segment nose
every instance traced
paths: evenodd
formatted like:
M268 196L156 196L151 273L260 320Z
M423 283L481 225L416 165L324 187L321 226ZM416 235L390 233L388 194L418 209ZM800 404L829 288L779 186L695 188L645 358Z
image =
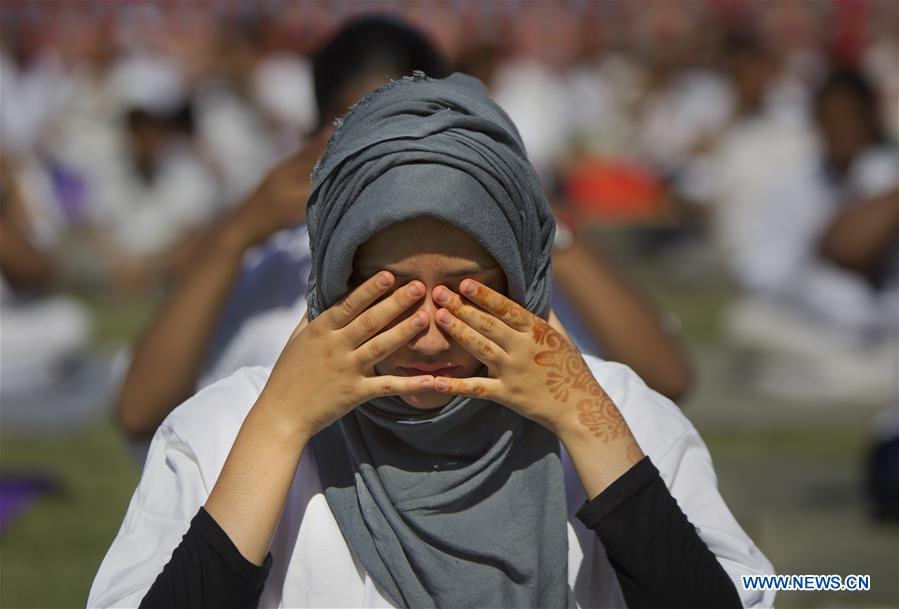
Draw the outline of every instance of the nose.
M435 316L438 307L432 299L431 288L428 288L424 301L418 310L424 311L428 315L429 321L427 328L417 335L408 343L410 348L424 355L437 355L449 349L451 345L449 337L438 327Z

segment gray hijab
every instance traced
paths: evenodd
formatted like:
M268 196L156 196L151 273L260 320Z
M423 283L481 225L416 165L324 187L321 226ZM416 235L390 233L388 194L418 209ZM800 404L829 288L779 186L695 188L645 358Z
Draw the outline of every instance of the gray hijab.
M574 607L567 574L568 559L565 491L557 438L552 433L503 406L486 400L458 398L431 413L414 409L396 397L372 399L316 435L311 441L326 499L353 554L383 592L400 607ZM365 97L345 116L317 167L307 212L312 261L308 297L310 319L332 305L347 292L356 248L389 224L424 215L440 218L469 234L492 254L506 274L510 297L545 318L550 294L550 254L555 222L514 125L475 78L457 74L438 81L420 75L393 82Z

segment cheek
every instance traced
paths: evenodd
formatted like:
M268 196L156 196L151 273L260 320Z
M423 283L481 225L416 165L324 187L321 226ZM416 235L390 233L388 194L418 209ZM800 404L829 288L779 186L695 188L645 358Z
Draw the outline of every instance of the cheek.
M463 376L474 376L479 371L483 364L454 341L453 340L454 361L458 362L464 369Z

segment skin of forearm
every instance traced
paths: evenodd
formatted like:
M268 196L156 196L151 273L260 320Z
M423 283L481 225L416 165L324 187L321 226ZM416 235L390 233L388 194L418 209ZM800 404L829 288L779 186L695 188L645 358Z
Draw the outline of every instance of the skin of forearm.
M283 409L267 403L263 394L251 410L244 422L227 458L221 473L205 505L205 509L218 523L245 558L256 565L263 563L278 523L300 459L309 439L308 434L285 423Z
M867 273L873 273L889 249L899 236L899 190L895 190L885 195L851 205L834 220L825 233L820 243L820 248L823 254L841 266Z
M571 411L551 429L559 437L571 459L588 499L593 499L644 457L643 453L612 399L600 388L586 410ZM591 425L591 421L603 421L601 426Z
M51 279L53 272L53 265L49 257L30 242L28 238L32 229L27 207L17 180L9 167L0 158L0 271L12 286L24 288L40 288Z
M52 275L52 266L48 258L18 233L9 226L5 219L0 222L0 271L10 284L17 287L39 287L49 280Z
M608 359L626 364L634 369L652 388L673 399L683 396L691 382L692 373L688 362L676 340L663 328L655 311L635 289L609 265L592 254L583 244L576 241L569 248L553 253L554 277L587 327L602 346Z
M198 247L196 260L178 280L173 291L137 343L133 359L116 404L115 413L118 424L129 436L139 438L150 436L169 413L194 392L202 364L222 310L239 271L244 250L243 243L226 223L210 232Z

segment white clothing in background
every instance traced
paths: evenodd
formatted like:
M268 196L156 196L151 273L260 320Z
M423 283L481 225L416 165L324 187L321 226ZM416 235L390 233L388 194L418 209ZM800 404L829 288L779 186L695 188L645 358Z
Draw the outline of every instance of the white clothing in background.
M6 54L0 52L0 129L3 151L14 156L25 155L35 152L47 126L56 108L58 97L64 89L64 66L54 55L46 54L33 62L28 68L22 69Z
M732 116L734 100L728 83L722 78L710 72L691 70L682 74L662 90L655 92L647 99L635 118L635 155L663 175L673 174L695 155L694 148L705 139L716 136Z
M224 83L209 82L203 85L196 97L195 111L199 146L223 185L224 203L229 206L237 205L240 201L259 185L265 173L274 165L278 158L276 146L267 127L255 109Z
M0 291L3 301L0 305L0 386L4 400L27 396L54 387L63 377L66 365L85 353L90 343L92 326L86 307L74 299L62 296L56 296L24 301L8 298L8 286L0 284Z
M99 225L106 227L113 243L124 255L143 256L158 254L174 244L191 229L199 228L213 219L220 210L218 189L214 178L186 144L179 143L168 148L159 168L149 183L143 180L131 165L123 162L110 171L98 188L96 220Z
M247 252L243 260L243 267L226 304L208 354L203 372L197 386L201 388L230 375L242 367L273 366L306 309L306 290L311 263L307 229L303 226L278 232L264 244Z
M816 231L819 223L816 211L803 205L789 204L785 194L773 195L772 185L787 184L786 177L808 171L808 160L816 151L814 136L809 125L799 117L766 112L739 119L729 128L715 147L702 161L692 164L689 178L681 182L694 200L709 202L712 210L714 237L727 263L742 285L751 290L764 290L783 281L782 274L793 268L799 255L795 248L806 248L810 235L799 240L795 232L805 226Z
M632 153L631 144L635 127L632 119L631 110L637 99L640 77L639 70L626 58L620 55L608 55L601 62L579 64L570 70L567 78L570 101L568 112L571 116L573 132L570 136L574 143L597 155L617 158L626 157Z
M253 96L259 106L275 123L279 141L278 149L282 148L286 141L288 149L300 147L302 135L310 133L315 129L318 116L311 62L307 59L293 54L278 53L266 56L258 63L253 75Z
M188 84L181 71L181 66L174 60L161 54L142 51L125 55L111 67L108 74L109 84L125 108L139 109L154 115L165 115L177 110L179 105L186 100Z
M496 74L491 93L493 98L508 114L517 127L525 146L529 160L542 180L548 179L570 142L574 125L572 120L571 103L565 80L554 71L535 59L522 59L502 65Z
M896 400L896 356L899 339L899 249L894 250L881 286L876 289L864 275L839 267L818 254L818 241L834 215L847 205L888 192L899 184L899 155L894 148L873 148L858 157L843 180L835 183L819 162L781 168L774 183L752 193L756 198L735 209L721 211L730 215L729 261L739 280L749 293L729 308L724 319L725 331L731 343L765 356L757 370L756 386L769 393L815 404L833 400Z
M245 368L200 392L171 414L155 434L139 485L133 496L123 523L94 580L88 601L88 607L137 607L188 528L191 519L208 498L243 421L267 381L270 368ZM699 534L733 580L745 607L771 607L774 593L745 591L739 583L740 574L772 574L772 566L734 519L718 491L710 455L696 430L673 403L650 389L627 367L587 356L590 369L621 410L643 451L649 455L669 489ZM303 453L272 545L273 564L260 600L260 607L388 607L392 606L353 556L324 497L311 450ZM569 580L580 607L618 607L624 604L616 575L595 532L585 528L574 515L586 498L575 471L563 449L568 512Z
M826 174L823 166L817 162L779 173L779 179L766 191L759 191L755 213L755 230L743 244L741 258L737 267L739 276L751 290L802 308L837 329L861 335L879 332L891 327L895 331L897 323L883 299L884 294L873 289L863 276L838 267L820 256L816 245L830 221L845 206L861 200L885 194L899 185L899 153L892 147L870 148L859 156L842 181L836 182Z

